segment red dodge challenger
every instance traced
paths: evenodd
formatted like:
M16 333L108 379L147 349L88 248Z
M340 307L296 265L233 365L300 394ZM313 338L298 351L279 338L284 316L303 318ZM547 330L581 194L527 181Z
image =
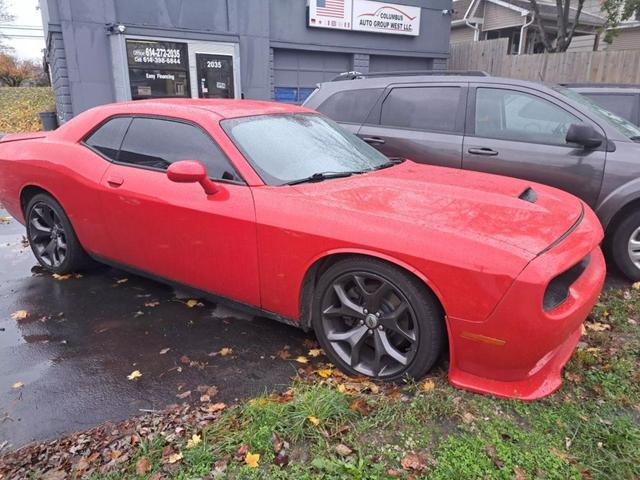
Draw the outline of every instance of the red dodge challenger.
M84 267L93 260L196 290L211 297L314 331L329 359L346 372L384 380L424 376L448 345L451 383L461 388L506 397L534 399L550 394L561 385L561 371L581 335L581 324L594 304L604 283L605 267L599 244L604 234L594 213L576 197L549 187L517 179L416 164L408 160L389 159L314 111L293 106L255 101L169 99L105 105L83 113L54 132L5 136L0 142L0 201L16 219L25 224L34 256L46 268L61 275Z

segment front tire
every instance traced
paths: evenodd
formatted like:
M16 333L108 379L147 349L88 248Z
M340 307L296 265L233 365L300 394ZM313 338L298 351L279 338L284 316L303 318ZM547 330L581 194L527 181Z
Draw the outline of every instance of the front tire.
M630 280L635 282L640 280L640 210L630 214L619 223L612 235L611 242L611 254L617 266Z
M443 313L435 298L422 283L403 270L380 260L364 258L351 258L337 262L320 277L312 305L313 311L312 324L317 337L328 358L342 370L351 375L364 375L378 380L393 381L405 377L420 378L430 370L441 353L445 337Z
M68 218L60 204L50 195L42 193L36 195L28 202L25 214L27 229L27 237L35 257L44 268L54 273L61 275L77 271L89 266L91 261L79 242Z

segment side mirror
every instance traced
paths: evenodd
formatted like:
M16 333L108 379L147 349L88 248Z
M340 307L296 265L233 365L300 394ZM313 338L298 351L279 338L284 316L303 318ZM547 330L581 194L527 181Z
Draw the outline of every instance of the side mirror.
M567 143L572 143L580 145L587 149L593 149L599 147L603 142L603 138L594 128L589 125L575 123L577 124L571 124L567 132L566 137Z
M178 183L200 183L202 187L207 195L212 195L218 192L218 189L213 181L208 178L206 169L202 163L192 160L183 160L171 164L167 171L167 177L172 181Z

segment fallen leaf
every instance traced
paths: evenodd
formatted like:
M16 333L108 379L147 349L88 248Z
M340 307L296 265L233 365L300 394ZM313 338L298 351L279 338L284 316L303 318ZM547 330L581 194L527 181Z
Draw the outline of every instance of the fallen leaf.
M207 411L210 413L214 413L223 409L226 408L226 404L221 402L219 403L212 404L207 406Z
M258 465L260 458L260 454L253 454L249 452L247 452L247 453L244 460L247 465L251 468L256 468Z
M582 381L582 377L578 374L577 374L570 372L566 371L568 372L565 372L565 378L570 381L574 383L579 383Z
M587 334L588 333L586 328L584 324L585 323L581 324L581 336L583 336Z
M597 331L595 332L600 332L611 329L611 325L599 322L585 322L585 325L588 330Z
M160 350L159 354L162 355L163 355L170 351L170 348L165 348L161 350Z
M210 396L205 394L206 395L201 395L199 400L200 400L201 403L206 403L210 402Z
M287 466L289 463L289 457L286 453L285 450L281 450L274 458L273 462L274 464L283 468Z
M211 475L214 479L219 477L223 474L226 469L228 464L228 460L224 459L222 459L215 462L214 467L211 472Z
M245 457L246 455L249 451L249 445L247 444L242 444L235 453L235 459L239 461L242 461Z
M369 414L371 409L370 408L368 404L364 400L360 399L355 399L350 405L350 409L355 412L359 413L360 415L365 416Z
M568 454L559 450L554 447L553 446L550 450L551 453L555 456L561 459L565 460L568 458Z
M497 454L496 447L493 445L488 445L484 447L484 450L487 454L492 460L494 464L498 469L502 468L504 464L499 458Z
M514 466L513 469L515 475L512 480L526 480L527 476L523 469L517 466Z
M150 461L148 457L146 456L142 456L136 463L135 468L136 474L141 476L144 475L151 470L152 466Z
M284 360L288 359L291 355L289 351L285 349L278 351L275 355L279 358Z
M320 369L322 370L318 370L317 373L320 377L325 378L327 378L331 376L333 372L333 370L331 369Z
M348 456L353 453L352 449L346 445L342 444L338 444L335 449L337 454L340 456L344 457Z
M194 299L191 299L186 302L187 307L192 308L193 308L199 305L200 303L199 301Z
M15 312L11 315L11 319L14 320L22 320L28 317L29 313L25 310L20 310Z
M462 417L463 422L468 424L474 421L475 417L470 413L469 412L465 412Z
M320 421L317 417L313 416L308 416L310 417L307 417L309 422L316 426L319 425Z
M119 284L123 284L127 282L128 282L128 278L122 278L124 279L120 279L116 280L116 283Z
M178 462L183 459L183 454L179 452L178 453L174 453L168 456L166 463L173 464L177 463Z
M0 224L6 224L10 223L11 219L11 217L0 217Z
M70 274L60 275L55 273L51 276L55 279L59 281L64 281L68 280L72 278L72 275Z
M412 452L408 452L401 461L401 465L403 469L407 470L420 471L424 469L425 465L423 459L418 455Z
M433 380L429 379L426 379L420 386L420 390L424 392L429 392L435 389L435 384Z
M187 443L186 448L190 449L195 447L196 446L201 443L202 440L200 435L196 434L192 434L191 440L190 438Z
M191 391L189 390L186 391L176 395L176 397L180 399L184 399L190 396L191 395Z
M282 439L278 434L277 432L272 432L272 439L271 437L273 451L277 454L278 453L282 450L283 450L285 442Z
M640 290L640 282L636 282L632 284L632 288L636 290Z
M299 356L294 360L297 362L302 364L306 364L310 362L309 361L305 356Z
M227 356L233 353L233 349L232 348L224 347L217 353L221 356Z
M17 382L12 385L13 390L14 389L19 389L24 387L24 383L20 381Z
M312 357L317 357L321 355L322 353L322 349L311 349L308 351L308 355Z
M132 381L135 380L140 379L138 378L142 377L142 373L138 370L133 370L127 377L127 379Z

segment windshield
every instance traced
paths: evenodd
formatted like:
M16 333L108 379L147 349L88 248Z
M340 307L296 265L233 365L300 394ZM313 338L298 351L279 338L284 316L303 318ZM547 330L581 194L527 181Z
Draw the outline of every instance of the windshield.
M555 91L569 98L578 102L587 108L598 117L606 121L617 129L623 135L632 140L640 140L640 128L636 126L627 120L603 108L595 103L585 96L567 88L559 86L551 86Z
M226 120L221 123L223 128L266 184L281 185L305 179L317 174L359 173L376 169L388 163L389 159L363 141L322 116L311 114L281 114L276 115L263 115Z

